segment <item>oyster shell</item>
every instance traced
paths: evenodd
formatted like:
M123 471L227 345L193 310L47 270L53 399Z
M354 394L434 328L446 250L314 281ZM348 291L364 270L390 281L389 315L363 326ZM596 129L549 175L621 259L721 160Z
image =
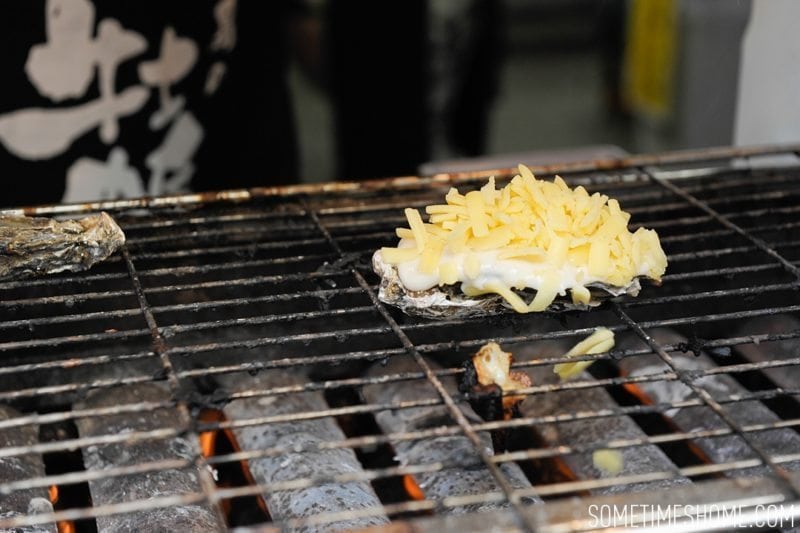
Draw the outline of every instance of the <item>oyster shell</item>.
M125 235L115 221L105 212L80 219L61 222L48 218L0 215L0 280L11 280L66 271L82 271L107 258L125 242Z
M457 285L438 287L423 291L412 291L404 288L396 266L384 262L379 250L373 254L372 263L374 272L381 277L378 296L381 301L397 307L409 315L435 319L459 318L494 315L513 310L501 295L490 294L477 297L469 297L462 293ZM589 304L575 304L568 298L559 296L546 310L553 312L559 312L575 310L588 310L601 304L603 300L623 295L637 296L641 289L639 279L635 278L625 287L617 287L600 283L587 284L591 297ZM527 303L531 302L536 291L526 290L520 292Z

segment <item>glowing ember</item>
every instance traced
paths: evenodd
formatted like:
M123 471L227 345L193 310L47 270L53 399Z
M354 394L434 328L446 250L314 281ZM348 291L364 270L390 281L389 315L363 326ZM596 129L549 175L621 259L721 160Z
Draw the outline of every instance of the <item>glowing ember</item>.
M206 431L199 434L200 447L202 456L207 458L213 455L219 430L213 430L209 431ZM221 410L206 409L201 411L198 418L202 422L220 422L225 418Z
M413 477L409 475L405 475L403 478L403 484L406 491L410 497L414 500L424 500L425 496L422 490L417 483Z
M58 521L56 525L58 533L76 533L75 525L73 521ZM59 488L55 485L53 485L48 488L48 494L50 502L54 505L59 501Z
M74 523L71 521L58 521L57 524L57 529L58 533L75 533L76 529Z
M654 403L648 394L643 391L636 383L624 383L623 388L630 394L635 397L638 401L644 405L653 405ZM703 462L709 464L713 462L703 450L695 443L691 441L686 441L688 448ZM665 421L672 427L673 431L679 432L680 430L668 419ZM620 374L624 377L630 375L624 372Z
M224 446L227 441L232 451L237 452L241 451L233 433L228 429L216 429L199 433L199 443L202 456L206 458L211 457L219 453L227 453L223 451L218 453L218 445ZM198 422L222 422L226 420L224 413L217 409L203 409L198 416ZM247 462L243 460L239 462L241 473L248 484L252 485L256 484L249 469ZM224 514L227 518L231 511L231 500L223 500L220 503ZM256 501L263 512L269 517L269 513L266 504L261 496L257 496ZM215 474L215 479L220 487L232 486L229 479L216 479L219 474Z

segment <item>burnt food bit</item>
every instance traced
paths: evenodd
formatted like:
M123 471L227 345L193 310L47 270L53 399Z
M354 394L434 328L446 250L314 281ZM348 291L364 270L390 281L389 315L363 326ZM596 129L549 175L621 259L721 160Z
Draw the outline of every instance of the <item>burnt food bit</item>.
M512 391L530 387L532 383L530 377L523 372L509 370L514 357L511 353L503 351L498 344L492 342L483 346L472 358L464 363L464 371L459 386L460 392L468 395L471 407L482 418L487 421L508 420L519 415L519 406L526 396L507 394ZM503 450L507 447L505 430L492 431L492 439L496 451Z

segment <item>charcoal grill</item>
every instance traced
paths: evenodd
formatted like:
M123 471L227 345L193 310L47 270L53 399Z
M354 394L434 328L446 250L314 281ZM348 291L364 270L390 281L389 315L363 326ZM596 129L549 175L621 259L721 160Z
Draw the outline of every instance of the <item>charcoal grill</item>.
M376 530L518 530L567 531L611 526L597 518L598 505L638 506L616 524L669 528L679 521L685 530L746 524L767 527L766 518L800 519L798 380L800 364L800 145L740 149L724 148L533 168L540 179L559 174L569 183L616 197L632 215L632 225L657 229L670 262L662 287L646 286L637 299L622 297L588 313L516 315L436 321L408 317L379 303L369 260L374 249L395 244L394 227L403 224L402 208L436 203L452 185L464 190L479 187L490 173L507 180L510 170L250 190L19 209L15 213L63 217L105 210L117 219L129 239L120 252L90 272L0 283L0 472L14 471L0 479L0 531L106 531L130 527L257 531L372 527ZM479 419L455 387L465 359L490 339L518 355L514 367L538 377L525 393L523 416L508 421ZM595 362L579 379L562 384L545 377L567 347L602 324L629 341L609 353L583 357ZM618 449L635 468L615 476L598 471L590 459L592 451ZM688 428L676 413L700 409L716 423ZM653 506L672 504L685 516L659 521ZM459 487L460 472L481 472L490 482ZM703 505L736 507L736 514L704 516ZM444 439L459 452L443 457L427 444ZM646 356L663 365L654 371L631 371ZM492 449L486 435L502 433L508 449ZM678 363L696 353L711 364L699 367ZM37 499L38 507L11 509L25 498ZM711 378L723 378L734 384L722 391ZM792 159L788 164L771 165L774 155ZM650 334L667 327L672 337Z

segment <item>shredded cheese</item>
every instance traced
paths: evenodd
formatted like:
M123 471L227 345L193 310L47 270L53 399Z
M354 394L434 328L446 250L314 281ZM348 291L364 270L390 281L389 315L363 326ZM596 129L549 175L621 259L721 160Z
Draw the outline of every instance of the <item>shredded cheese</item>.
M583 355L590 355L603 353L608 351L614 347L614 332L606 328L600 327L595 330L593 334L577 344L564 356L567 357L573 357ZM579 361L571 363L559 363L554 366L554 373L559 375L561 381L565 381L578 375L592 364L593 361Z
M568 289L573 303L588 304L592 298L586 286L594 282L623 288L640 275L659 281L666 270L667 261L656 232L641 228L632 234L627 228L630 217L615 200L598 193L590 194L581 186L571 189L559 176L552 182L537 180L527 167L520 165L518 174L503 189L497 189L493 177L480 189L461 194L453 187L445 196L445 203L425 207L430 222L424 223L418 210L408 208L405 212L409 227L395 230L402 243L396 248L381 248L385 263L407 266L401 271L401 282L418 290L462 282L462 292L474 294L497 293L519 312L543 311L559 296L566 296ZM530 304L520 305L521 299L512 289L533 288L538 292ZM505 279L495 271L507 267L513 271L514 279ZM407 284L402 274L418 276L414 283Z

